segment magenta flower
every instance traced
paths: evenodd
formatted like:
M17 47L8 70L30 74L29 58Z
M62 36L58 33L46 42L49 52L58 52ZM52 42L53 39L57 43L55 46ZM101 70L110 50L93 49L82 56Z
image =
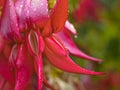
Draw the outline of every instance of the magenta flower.
M42 57L45 56L50 62L52 64L58 68L68 72L84 74L97 75L104 74L101 72L96 72L84 69L79 66L72 61L69 56L69 51L72 55L73 54L82 58L91 60L96 61L101 61L98 59L96 59L89 56L78 50L78 49L72 40L68 33L63 33L64 31L66 32L71 31L75 33L74 28L70 28L67 26L72 25L66 22L68 13L68 0L57 0L56 4L53 9L49 12L48 10L47 3L48 5L47 0L15 0L17 1L10 0L6 0L2 13L0 24L0 73L3 78L3 82L5 79L5 82L9 82L9 84L6 88L10 87L15 90L27 90L27 89L30 85L32 81L31 79L34 72L37 75L38 79L38 90L41 90L42 86L42 82L48 86L48 85L43 75ZM0 86L1 88L3 85Z

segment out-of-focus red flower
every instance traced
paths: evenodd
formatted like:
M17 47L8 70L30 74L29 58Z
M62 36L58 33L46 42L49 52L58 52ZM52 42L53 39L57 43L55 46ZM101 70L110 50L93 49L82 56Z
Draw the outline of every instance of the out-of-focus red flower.
M100 5L97 0L81 0L77 9L73 12L73 16L78 23L81 23L85 21L91 19L89 20L99 21L100 17L99 18L99 13L98 13L100 10Z
M68 0L57 0L57 1L53 9L52 9L49 14L47 4L48 6L47 0L14 0L16 1L10 0L6 0L3 9L0 24L0 73L3 78L8 81L12 89L17 90L26 90L30 88L32 80L31 79L34 72L38 77L38 90L41 90L42 86L42 82L46 83L44 79L43 80L42 57L44 56L49 60L51 64L52 64L58 68L68 72L78 73L83 74L97 75L104 74L101 72L96 72L88 70L82 68L72 61L70 57L69 56L69 52L77 56L95 61L101 61L98 59L96 59L86 55L87 54L83 54L83 52L79 51L68 34L65 34L65 37L68 35L68 36L69 37L64 39L69 40L69 41L65 43L61 37L60 39L60 35L58 36L57 37L58 32L62 32L62 30L64 30L67 25L67 22L65 25L66 19L67 21L68 9ZM73 27L70 31L74 32L74 31ZM72 48L71 44L73 44L73 50L72 52ZM68 31L69 31L69 28L67 27Z
M120 73L118 72L110 72L112 73L108 73L110 74L100 80L97 87L98 89L99 90L108 90L112 88L114 89L115 87L117 90L120 89Z

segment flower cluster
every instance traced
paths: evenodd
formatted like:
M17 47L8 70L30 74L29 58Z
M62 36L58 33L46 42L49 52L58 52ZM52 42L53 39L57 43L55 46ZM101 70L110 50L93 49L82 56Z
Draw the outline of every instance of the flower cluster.
M97 75L104 74L101 72L96 72L84 69L76 64L69 56L69 53L73 55L77 56L81 58L86 59L93 61L101 62L101 60L91 57L85 54L77 48L77 47L72 40L71 35L75 35L77 34L75 29L72 24L68 21L67 22L68 12L68 0L57 0L55 5L52 10L48 10L48 4L47 0L3 0L3 2L0 1L0 5L2 5L3 6L2 13L0 21L0 76L1 74L0 80L1 78L0 84L1 82L0 88L7 88L4 90L27 90L31 86L32 79L31 79L33 74L36 74L38 78L38 90L41 90L42 86L42 83L47 83L45 79L44 78L42 61L42 57L44 57L49 60L51 64L58 68L68 72L93 75Z

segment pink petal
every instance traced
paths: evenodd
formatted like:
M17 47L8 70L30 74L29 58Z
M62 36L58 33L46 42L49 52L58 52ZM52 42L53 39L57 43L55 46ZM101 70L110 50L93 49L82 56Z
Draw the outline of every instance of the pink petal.
M102 62L102 61L103 60L99 59L89 56L81 51L81 49L80 51L77 47L68 33L64 31L65 30L67 29L65 27L64 29L64 30L58 33L56 35L61 41L67 49L68 49L70 53L80 58L91 60L91 61Z
M96 72L84 69L85 68L82 68L76 64L69 58L68 53L65 52L67 52L64 48L58 41L51 37L52 38L46 38L45 40L46 46L45 50L45 54L48 59L51 63L52 64L58 68L68 72L77 73L84 74L95 75L99 75L104 73L100 72Z
M38 80L38 90L41 90L42 88L43 75L42 62L42 54L40 52L39 56L35 57L35 61L37 63L35 64L37 67Z
M33 23L39 21L39 22L43 22L43 19L44 21L47 17L48 19L48 13L47 0L17 0L16 5L16 11L19 17L19 21L20 25L21 28L26 27L24 25L26 22L27 21L31 23L32 22Z
M32 59L30 55L27 51L27 49L26 45L21 45L18 53L16 65L17 70L16 77L16 81L14 90L25 90L26 87L30 80L32 73L33 69L32 71L33 68L32 63L33 65Z
M68 0L57 0L55 7L53 8L50 14L51 22L53 30L53 32L57 32L61 31L61 30L63 27L67 19L68 15Z
M0 74L3 78L9 82L11 83L9 84L14 84L14 75L13 68L10 67L7 60L2 57L0 57Z
M34 20L32 21L39 21L37 20L41 21L48 17L48 5L47 0L31 0L31 3L30 8L31 6L30 13L30 18Z
M6 0L6 2L3 10L1 19L0 24L0 30L1 34L4 38L9 39L10 38L11 39L15 39L16 37L20 38L19 30L17 20L15 9L14 4L15 3L11 0Z
M77 33L77 32L74 26L72 25L74 24L72 24L68 21L67 20L64 27L74 35L78 34Z
M40 34L39 37L39 45L40 43L39 50L40 51L39 55L35 56L34 55L35 61L35 67L38 77L38 90L41 90L42 88L43 74L42 61L42 53L44 49L44 43L42 38ZM38 34L39 34L39 33L38 32Z

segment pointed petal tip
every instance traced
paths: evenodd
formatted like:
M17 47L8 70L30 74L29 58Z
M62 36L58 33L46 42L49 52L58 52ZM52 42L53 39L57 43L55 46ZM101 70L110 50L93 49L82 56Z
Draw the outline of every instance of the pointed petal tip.
M80 67L76 70L78 71L73 72L75 71L72 72L79 74L92 75L96 76L99 75L105 75L107 73L103 72L98 72L91 70L86 69L79 66ZM76 63L76 65L77 65L77 64Z
M102 59L96 59L96 63L97 61L100 65L103 61Z
M84 53L78 49L76 48L78 52L76 53L71 52L71 54L80 58L85 59L91 61L98 62L100 64L104 61L101 59L95 58Z
M90 74L87 75L105 75L107 73L103 72L94 72Z
M92 57L91 57L87 59L95 62L98 62L100 64L104 61L101 59L96 58Z

